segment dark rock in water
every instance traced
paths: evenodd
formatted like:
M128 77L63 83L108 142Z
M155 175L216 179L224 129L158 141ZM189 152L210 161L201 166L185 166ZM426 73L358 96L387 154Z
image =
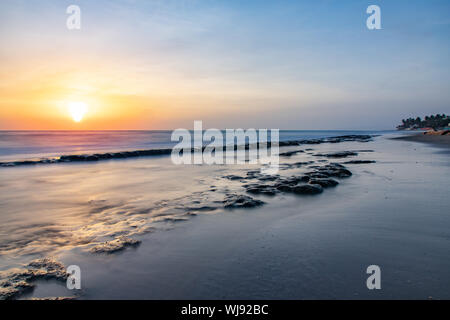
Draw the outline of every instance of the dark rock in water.
M264 202L245 195L241 195L231 194L232 195L227 195L224 201L223 200L224 208L228 209L239 208L250 208L260 206L264 204Z
M257 179L260 181L274 181L278 179L279 177L279 175L275 174L274 175L268 174L264 174L259 171L261 170L251 170L253 171L248 171L246 177L242 177L241 179Z
M93 156L97 157L99 159L111 159L113 157L112 154L108 153L103 153L105 154L94 154Z
M314 162L312 161L306 161L308 162L304 162L286 163L280 164L280 168L284 170L292 169L297 168L299 168L306 165L311 164Z
M271 195L275 195L278 191L276 188L269 185L264 185L252 184L254 185L249 185L245 186L247 192L249 193L256 194Z
M194 212L210 211L214 211L218 209L219 208L211 206L205 205L203 206L197 206L187 207L183 209L190 211L189 212L195 211Z
M303 140L292 140L290 141L279 141L279 143L278 143L280 147L285 146L297 146L303 143ZM272 143L268 142L268 146L272 145L270 144Z
M296 162L291 164L292 167L297 168L313 163L312 161L307 161L305 162Z
M345 178L349 177L353 174L342 165L337 163L331 163L331 164L323 166L324 167L319 167L316 169L318 173L331 177Z
M280 191L286 192L290 192L298 183L302 183L307 182L311 179L307 176L293 176L291 177L283 178L278 180L273 186L275 188Z
M345 168L345 166L343 166L343 165L339 163L333 162L334 163L330 163L328 166L330 167L339 168Z
M277 190L285 192L292 192L292 190L295 186L295 185L279 183L280 184L276 184L275 187Z
M368 135L345 135L343 136L339 136L327 138L324 139L324 142L335 143L349 141L366 142L371 141L374 136Z
M328 170L320 171L320 174L322 175L315 175L311 177L313 178L324 178L328 177L345 178L350 177L352 174L349 170L345 169L338 169L336 170Z
M358 154L358 153L351 151L343 151L341 152L337 152L325 154L317 154L314 156L319 156L333 158L343 158L351 156L357 156Z
M246 190L248 193L257 194L268 195L272 196L276 194L277 193L277 189L273 188L250 188Z
M346 164L363 164L374 163L377 161L371 160L350 160L352 161L343 162Z
M345 169L337 169L339 170L334 170L330 175L330 176L335 177L342 178L346 178L352 176L352 174L349 170Z
M100 154L100 153L89 155L90 154L84 155L64 155L59 158L57 162L66 162L89 161L95 161L109 159L115 159L132 158L142 156L166 155L171 153L171 149L155 149L153 150L146 150L126 151L122 152L108 153ZM40 162L43 163L49 163L47 162Z
M316 184L302 184L294 187L292 190L294 193L299 194L309 195L318 194L323 192L323 188L320 185Z
M247 174L247 178L252 179L256 178L260 175L260 171L258 170L250 170L252 171L248 171Z
M282 181L290 183L294 183L296 184L302 182L308 182L310 179L311 178L306 175L302 176L293 176L283 179Z
M158 221L174 223L187 221L189 219L182 217L163 217L162 219L158 220ZM188 214L187 216L189 216Z
M261 181L274 181L278 179L279 177L279 175L260 175L260 176L256 178Z
M84 159L87 161L98 161L99 159L98 157L94 155L89 155L91 156L88 156Z
M112 158L119 159L127 157L124 155L126 154L121 153L112 153Z
M320 139L312 139L308 140L304 140L303 139L302 144L320 144L324 142L324 140Z
M332 175L326 171L321 171L323 172L310 172L305 174L310 178L326 178Z
M27 161L21 161L13 163L16 165L34 165L39 163L42 161L37 161L25 160Z
M234 175L226 175L228 176L223 176L223 178L225 178L229 180L241 180L246 178L240 176Z
M192 212L187 212L185 215L189 217L193 217L197 216L197 214Z
M76 155L64 155L59 158L59 161L64 162L69 162L84 161L85 159L85 157L84 156Z
M1 163L1 166L4 167L14 167L15 165L15 164L11 162L6 162L8 163Z
M312 179L308 182L311 184L317 184L324 188L337 186L340 183L336 181L337 180L326 178L328 179Z
M279 156L291 157L290 156L300 153L302 153L305 151L301 150L294 150L296 151L292 151L281 153L280 152Z
M337 143L350 141L365 142L371 141L374 136L366 135L343 135L345 136L340 136L325 138L314 139L294 141L281 141L279 142L279 146L289 146L305 144L311 145L312 144L333 143Z
M306 176L302 176L297 178L298 180L298 182L308 182L311 178L305 175Z

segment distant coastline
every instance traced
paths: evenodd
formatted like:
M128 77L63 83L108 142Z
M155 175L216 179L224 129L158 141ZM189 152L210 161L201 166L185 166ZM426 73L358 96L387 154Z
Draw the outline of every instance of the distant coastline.
M402 119L402 124L396 127L398 131L407 131L422 132L417 134L405 135L391 139L402 140L417 142L428 143L447 148L450 146L450 117L444 114L437 114L435 115L426 116L423 120L419 117L415 118Z
M437 115L425 116L424 121L420 117L414 118L402 119L402 124L397 126L397 130L408 130L406 131L415 130L427 131L430 130L450 130L450 117L444 114L435 114Z

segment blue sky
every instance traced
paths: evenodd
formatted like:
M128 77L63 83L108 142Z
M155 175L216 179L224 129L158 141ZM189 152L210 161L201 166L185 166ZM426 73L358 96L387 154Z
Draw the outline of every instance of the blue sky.
M0 37L2 43L0 67L10 74L13 65L32 65L14 75L19 79L33 79L32 72L55 70L66 73L86 71L80 78L87 79L91 71L90 89L97 83L109 89L101 95L134 96L133 104L145 111L147 100L153 117L163 114L157 122L145 122L145 116L138 122L129 124L132 128L155 129L187 127L196 119L203 120L208 127L265 127L287 129L392 129L402 118L435 113L450 113L449 63L450 1L211 1L11 1L0 2ZM82 11L82 30L69 32L65 27L65 8L71 4L78 4ZM380 5L382 30L367 30L366 25L366 8L372 4ZM12 91L12 80L2 76L0 87L2 93ZM4 102L0 108L15 108ZM0 120L0 128L8 128ZM100 66L94 72L92 64Z

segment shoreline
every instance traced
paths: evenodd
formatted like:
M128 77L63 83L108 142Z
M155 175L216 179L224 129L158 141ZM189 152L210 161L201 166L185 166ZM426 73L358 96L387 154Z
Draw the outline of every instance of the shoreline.
M402 140L416 142L431 144L437 146L444 148L450 148L450 135L427 135L422 133L418 133L418 134L411 135L407 135L398 137L390 138L393 140Z

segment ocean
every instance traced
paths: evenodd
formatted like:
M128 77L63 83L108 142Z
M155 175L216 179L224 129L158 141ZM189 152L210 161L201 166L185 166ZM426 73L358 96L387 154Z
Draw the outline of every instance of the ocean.
M148 131L0 131L0 162L5 161L16 161L43 158L51 158L69 154L84 154L104 152L110 152L131 151L143 149L160 149L173 147L176 143L171 141L172 130L152 130ZM280 141L322 138L343 135L366 134L376 134L381 132L379 131L324 130L281 130L279 135Z

